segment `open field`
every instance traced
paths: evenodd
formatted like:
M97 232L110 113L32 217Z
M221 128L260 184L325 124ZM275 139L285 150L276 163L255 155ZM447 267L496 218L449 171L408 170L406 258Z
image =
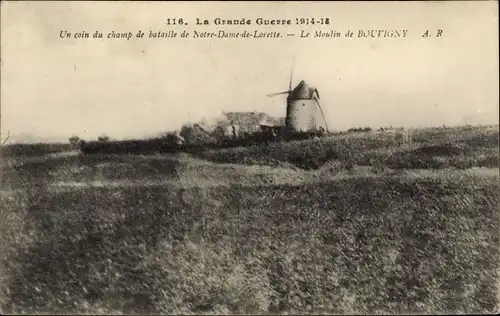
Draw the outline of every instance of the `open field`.
M326 139L204 152L195 154L135 155L53 155L38 157L12 157L5 162L0 197L2 232L2 268L0 276L0 303L4 312L31 313L276 313L482 313L499 311L500 209L498 158L498 126L455 129L430 129L415 132L412 147L403 146L389 133L346 134Z

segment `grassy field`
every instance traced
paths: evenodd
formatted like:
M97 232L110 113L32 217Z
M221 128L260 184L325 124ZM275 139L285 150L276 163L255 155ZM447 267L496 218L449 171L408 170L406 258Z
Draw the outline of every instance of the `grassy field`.
M417 130L412 132L412 144L408 146L402 146L401 135L391 132L350 133L304 142L275 143L265 147L235 148L205 151L198 156L216 162L229 163L241 163L273 166L287 163L303 169L316 169L332 161L346 165L367 165L395 169L419 169L426 168L439 169L448 167L461 168L469 168L473 166L486 167L498 167L498 149L499 135L498 126L480 126L482 127L438 128Z
M2 234L2 268L0 276L0 302L3 313L219 313L490 313L499 310L500 230L498 151L498 126L489 127L416 130L412 147L402 146L389 132L340 135L326 139L204 152L196 155L180 154L143 156L109 155L84 156L68 154L39 157L13 157L4 162L0 199Z
M12 157L40 156L52 154L70 150L74 147L72 144L67 143L39 143L35 144L8 144L2 147L2 152L3 156Z

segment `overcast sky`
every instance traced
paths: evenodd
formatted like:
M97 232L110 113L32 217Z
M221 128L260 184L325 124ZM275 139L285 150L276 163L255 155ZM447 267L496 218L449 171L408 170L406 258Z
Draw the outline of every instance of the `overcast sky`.
M177 128L186 121L218 116L222 111L261 111L277 116L285 116L285 96L270 98L265 94L287 90L292 60L295 55L294 85L303 79L318 88L330 129L364 126L420 126L461 124L467 115L477 124L498 123L498 10L496 1L422 3L416 2L264 3L230 3L200 2L194 3L128 2L79 2L55 3L45 2L2 2L1 19L1 77L2 135L8 130L13 134L29 133L39 137L66 139L74 133L85 139L92 139L104 133L116 139L139 137ZM165 25L165 18L182 17L190 23L188 30L212 30L220 27L195 27L194 18L259 18L329 17L332 23L323 30L335 29L344 34L348 29L408 29L409 35L407 39L304 39L296 38L242 40L238 39L194 39L92 40L60 39L60 30L93 32L99 29L104 33L142 30L165 31L173 28ZM251 32L255 29L300 32L300 26L270 28L246 26ZM425 38L420 36L427 30L444 29L443 38ZM232 31L244 28L230 27Z

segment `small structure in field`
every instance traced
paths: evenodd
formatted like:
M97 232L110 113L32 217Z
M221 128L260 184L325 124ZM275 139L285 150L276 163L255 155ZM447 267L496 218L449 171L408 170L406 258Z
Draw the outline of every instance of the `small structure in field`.
M261 132L263 128L277 129L280 124L283 119L276 119L263 112L224 112L222 118L217 121L216 128L222 136L230 138L236 138L243 137L250 134Z

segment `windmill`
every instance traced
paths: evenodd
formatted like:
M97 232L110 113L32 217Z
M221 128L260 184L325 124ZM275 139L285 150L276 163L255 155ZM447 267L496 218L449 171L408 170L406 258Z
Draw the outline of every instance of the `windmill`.
M286 91L271 94L267 94L269 98L278 95L287 94L287 102L285 128L289 133L314 133L319 131L317 119L317 110L319 109L320 112L324 121L326 131L328 131L327 123L320 102L319 92L316 88L309 85L303 80L292 90L293 73L295 61L295 57L292 65L288 90Z

